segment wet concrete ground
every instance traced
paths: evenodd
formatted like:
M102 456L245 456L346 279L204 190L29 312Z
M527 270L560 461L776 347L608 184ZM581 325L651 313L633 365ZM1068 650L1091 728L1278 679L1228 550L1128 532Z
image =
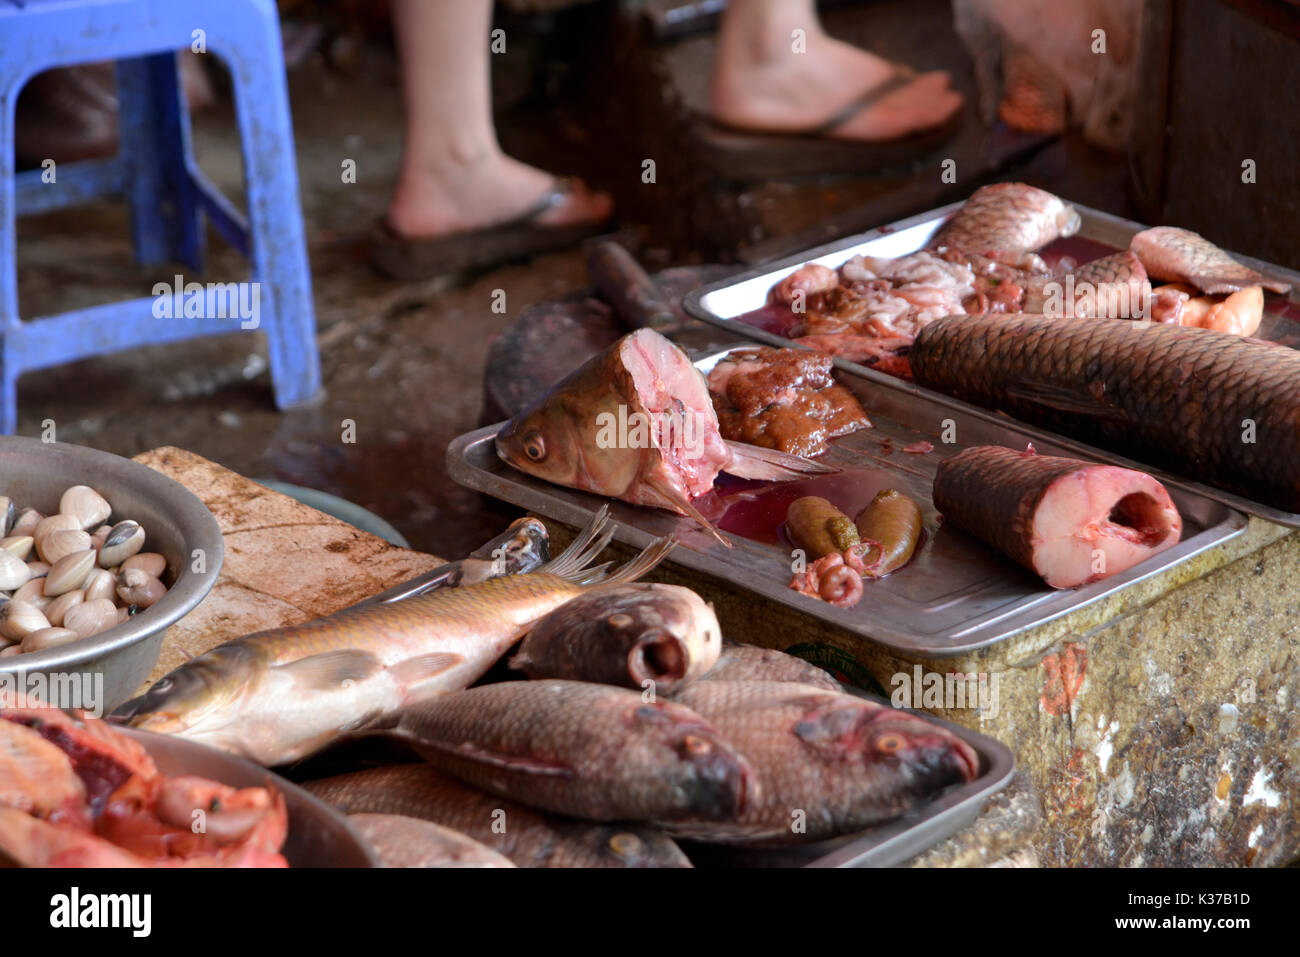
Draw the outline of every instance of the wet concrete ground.
M162 445L182 446L247 475L307 485L352 500L389 520L419 549L457 557L496 533L510 513L449 481L442 461L448 440L478 425L488 339L532 303L573 293L587 284L583 252L574 249L479 275L397 284L374 275L364 261L364 232L384 206L401 147L400 102L390 53L378 46L365 52L354 72L345 74L314 57L290 76L302 195L308 234L325 394L311 407L280 413L274 410L261 335L236 335L138 350L29 374L19 384L19 433L36 436L53 419L58 439L128 455ZM615 194L621 209L620 233L649 267L744 257L802 236L828 217L844 216L864 228L899 216L890 200L906 188L914 211L939 205L915 186L938 174L929 166L854 179L744 187L712 181L684 162L678 144L707 76L711 38L702 35L650 50L613 29L603 3L568 22L594 41L575 44L574 36L523 38L515 58L494 64L498 99L514 103L498 118L502 140L514 154L557 171L581 173ZM147 293L156 281L171 282L178 267L140 268L131 259L126 214L120 203L108 201L19 221L20 306L25 318ZM831 30L919 67L944 66L972 91L968 62L950 28L947 4L938 0L888 0L829 12ZM1048 147L1007 171L1081 202L1128 215L1123 161L1067 140ZM241 174L231 107L226 102L195 118L195 151L209 177L237 196ZM214 236L207 271L185 280L226 281L247 278L244 262ZM947 148L967 170L975 166L984 137L971 114L961 139ZM662 155L657 184L641 183L639 156ZM356 183L341 182L343 160L356 160ZM491 310L496 289L505 293L505 313ZM355 422L355 442L344 442L345 419ZM872 209L890 210L884 219L872 220Z

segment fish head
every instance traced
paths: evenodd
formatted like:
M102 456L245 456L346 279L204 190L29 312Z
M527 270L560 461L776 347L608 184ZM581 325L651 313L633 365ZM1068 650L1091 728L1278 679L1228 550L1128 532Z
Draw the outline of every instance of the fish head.
M113 715L133 727L158 733L189 736L210 735L236 720L240 702L257 683L256 678L265 671L253 650L237 642L230 642L194 659L155 682L145 693L123 704Z
M495 438L496 451L502 460L525 473L552 483L606 495L619 496L631 485L640 469L644 449L626 441L617 426L628 421L627 406L624 402L621 421L617 402L610 403L610 395L557 393L504 425Z
M689 861L674 841L665 834L654 829L632 827L624 825L582 827L583 837L588 844L592 860L624 868L681 868L690 866Z
M645 596L642 603L630 609L617 608L606 620L606 626L631 638L628 656L628 673L638 685L645 687L647 681L653 681L659 692L666 693L704 673L717 661L721 651L721 629L713 608L690 589L679 586L652 583L634 586Z
M631 720L640 730L653 732L636 736L643 744L632 744L633 749L647 746L660 753L666 749L673 759L663 763L665 768L661 783L676 794L683 813L703 820L729 820L743 812L752 786L753 772L747 760L711 725L685 706L663 702L637 706Z

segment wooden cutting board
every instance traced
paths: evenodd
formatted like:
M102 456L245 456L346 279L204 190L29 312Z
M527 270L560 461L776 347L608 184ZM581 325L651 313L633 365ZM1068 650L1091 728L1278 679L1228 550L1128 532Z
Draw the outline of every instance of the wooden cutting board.
M216 586L195 609L168 630L158 662L145 687L187 660L227 640L257 631L294 624L327 615L442 564L444 559L399 547L265 487L200 456L178 448L162 447L135 456L135 460L181 483L205 503L216 518L225 540L225 560Z

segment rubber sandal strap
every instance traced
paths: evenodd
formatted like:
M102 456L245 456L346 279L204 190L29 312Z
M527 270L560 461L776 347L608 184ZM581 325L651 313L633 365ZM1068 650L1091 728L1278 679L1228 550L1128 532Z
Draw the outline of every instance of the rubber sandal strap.
M509 228L531 223L547 211L564 203L574 191L576 184L572 177L555 177L549 190L542 195L534 204L518 215L507 220L491 224L491 228Z
M894 72L885 80L865 91L822 123L806 131L803 135L825 135L862 113L888 94L912 82L917 74L912 68L901 64L895 64Z

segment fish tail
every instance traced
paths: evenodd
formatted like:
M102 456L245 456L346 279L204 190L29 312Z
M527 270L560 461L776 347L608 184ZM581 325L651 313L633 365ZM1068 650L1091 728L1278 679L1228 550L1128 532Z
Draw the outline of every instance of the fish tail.
M615 530L610 526L608 506L602 506L593 515L588 524L559 556L542 566L538 570L562 577L569 577L582 571L608 544Z

